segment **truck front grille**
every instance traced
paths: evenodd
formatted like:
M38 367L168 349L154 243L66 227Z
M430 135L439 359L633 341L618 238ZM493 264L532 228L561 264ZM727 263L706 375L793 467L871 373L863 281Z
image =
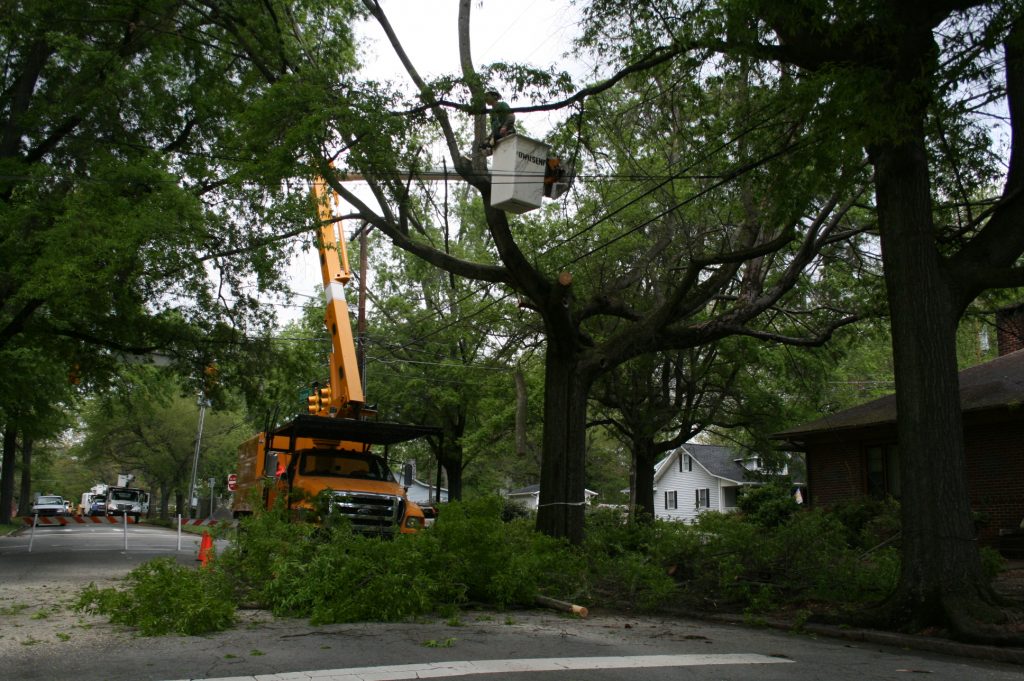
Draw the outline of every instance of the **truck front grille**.
M364 533L374 533L391 534L396 531L403 511L403 501L401 497L393 495L369 493L333 492L332 497L331 512L347 518L355 530Z

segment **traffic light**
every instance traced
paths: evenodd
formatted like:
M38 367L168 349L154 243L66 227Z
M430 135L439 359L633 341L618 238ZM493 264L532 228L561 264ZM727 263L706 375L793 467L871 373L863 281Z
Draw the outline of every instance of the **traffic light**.
M307 413L315 415L325 415L329 408L331 396L330 387L328 384L322 386L318 383L312 384L310 394L306 397L307 405Z
M320 390L318 384L313 383L311 394L307 398L307 413L315 415L320 411Z

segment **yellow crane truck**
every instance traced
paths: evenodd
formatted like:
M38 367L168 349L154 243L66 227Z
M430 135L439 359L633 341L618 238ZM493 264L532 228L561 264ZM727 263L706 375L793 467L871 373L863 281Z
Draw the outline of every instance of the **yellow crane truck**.
M332 341L329 379L325 385L314 384L307 400L307 414L301 414L281 426L269 421L262 432L243 443L239 449L237 484L232 507L235 517L253 512L255 504L268 509L280 502L291 511L322 510L348 518L355 531L385 535L415 532L425 526L423 509L408 500L405 488L396 480L384 458L370 451L373 446L387 446L426 436L440 436L439 428L377 421L375 411L366 407L344 289L351 277L340 221L333 217L332 201L337 199L320 178L312 185L321 223L318 246L326 302L325 323Z

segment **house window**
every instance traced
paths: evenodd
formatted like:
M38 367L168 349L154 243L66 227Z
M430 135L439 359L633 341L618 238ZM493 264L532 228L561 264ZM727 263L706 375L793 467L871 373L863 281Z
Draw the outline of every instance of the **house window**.
M677 495L677 491L665 491L664 494L665 506L666 510L678 508Z
M895 444L868 447L865 451L867 475L867 493L876 498L883 498L888 495L899 498L901 494L899 463L899 452Z
M696 509L711 507L710 506L710 492L709 488L701 488L695 490Z
M687 454L682 454L679 459L679 472L692 472L692 458Z

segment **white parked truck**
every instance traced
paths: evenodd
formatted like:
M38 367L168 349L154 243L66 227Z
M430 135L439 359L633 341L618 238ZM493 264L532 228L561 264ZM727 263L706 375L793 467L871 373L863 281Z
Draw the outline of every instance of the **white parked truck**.
M111 486L107 490L105 508L106 515L110 516L129 515L138 521L141 516L148 513L149 505L149 494L142 489L136 488Z
M91 515L93 507L98 498L101 500L105 499L105 495L108 488L106 484L100 483L95 485L88 491L82 494L80 503L77 509L77 514L85 516Z
M65 501L61 496L55 495L39 495L32 506L31 514L41 516L62 516L66 515L66 506Z

